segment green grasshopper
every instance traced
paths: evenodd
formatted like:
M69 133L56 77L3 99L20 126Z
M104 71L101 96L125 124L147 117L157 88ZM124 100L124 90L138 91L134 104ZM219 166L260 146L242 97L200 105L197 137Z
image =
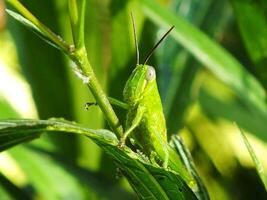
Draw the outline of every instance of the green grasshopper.
M165 120L163 112L162 104L158 90L157 86L155 69L152 66L146 65L146 63L153 52L161 42L171 31L175 27L171 27L164 35L151 51L146 58L144 64L139 64L139 54L136 36L135 26L134 19L133 21L134 31L137 55L137 64L134 70L131 75L127 81L123 91L123 98L125 102L128 106L126 120L126 130L120 141L120 146L124 146L127 137L131 134L134 136L136 143L138 147L144 154L149 156L153 160L154 151L163 161L164 168L168 167L169 154L167 146L167 133Z
M173 25L156 44L149 53L145 60L144 64L139 64L139 53L136 33L135 22L132 14L131 14L133 26L137 60L137 64L135 68L127 81L123 91L123 96L124 102L108 97L111 104L115 105L127 110L125 132L121 138L119 144L120 147L124 147L127 139L131 133L135 139L135 145L137 145L137 149L146 155L153 161L156 153L163 163L163 167L167 168L168 165L169 155L167 139L167 134L165 118L163 112L162 104L157 86L155 69L151 66L145 64L158 46L171 31L174 27ZM98 104L90 102L85 104L85 110L89 107Z
M175 27L171 27L156 44L149 53L145 60L144 64L139 64L139 53L134 19L131 14L133 25L137 59L137 64L135 68L127 81L123 91L123 96L124 102L108 97L111 104L115 105L127 110L126 122L125 127L126 131L121 138L119 144L120 147L124 147L127 139L130 134L132 134L138 150L145 154L147 156L153 161L158 157L163 163L164 168L168 168L170 149L167 140L167 135L166 124L161 101L157 86L155 69L151 66L145 64L152 55L154 51L170 32ZM85 107L87 110L89 106L97 105L97 103L93 103L86 103Z
M125 133L121 136L118 147L125 148L127 138L131 135L131 139L134 139L133 145L137 151L141 152L141 157L145 156L152 164L163 167L166 169L170 169L178 173L189 186L198 196L202 196L205 199L209 199L202 183L195 172L191 164L188 160L189 158L182 156L184 154L184 150L177 150L174 144L181 143L176 140L171 140L172 145L169 144L167 140L167 132L165 119L161 99L158 91L156 79L156 73L154 68L146 64L149 59L155 50L171 31L175 27L171 27L156 44L149 53L144 62L144 64L139 64L139 53L134 19L132 15L135 44L136 48L137 64L135 68L126 83L123 92L123 98L124 102L108 97L111 104L116 105L127 110L125 129ZM98 105L95 103L87 103L86 107L93 105Z
M139 64L139 53L134 19L131 14L133 25L134 35L136 50L137 64L135 68L126 83L123 92L123 98L124 102L121 102L115 99L109 98L111 103L127 109L125 128L126 130L120 140L119 146L124 148L126 141L130 134L134 140L134 146L145 155L155 164L161 165L165 168L169 168L181 174L187 183L190 183L194 185L194 181L185 168L175 150L168 144L166 124L161 99L158 90L156 79L156 74L155 70L152 66L146 65L147 62L155 50L171 31L174 27L173 26L165 33L148 54L143 64Z
M156 44L149 53L144 62L144 64L139 64L139 53L134 19L131 14L133 24L134 36L136 49L137 65L128 79L123 90L123 102L110 98L111 103L127 109L126 121L125 128L126 130L120 139L119 146L124 147L127 139L131 133L134 139L134 146L148 157L152 163L162 165L165 169L169 168L180 174L181 176L193 190L197 193L203 190L200 182L193 177L191 173L186 168L186 166L183 162L175 149L171 146L169 144L167 140L167 132L165 119L161 99L158 90L156 79L156 74L155 70L152 66L146 65L147 62L155 50L172 30L174 26L169 29Z
M127 81L123 91L123 98L124 102L111 98L109 98L110 102L111 103L127 110L126 122L125 127L126 130L121 138L120 137L119 147L124 148L126 141L130 134L134 137L134 147L147 156L153 164L162 165L165 169L169 168L180 174L187 183L193 187L195 187L195 182L184 166L176 152L168 143L167 138L167 132L165 119L161 99L158 90L155 70L152 66L146 65L153 52L171 31L175 27L171 27L163 36L152 49L146 57L144 64L139 64L139 53L136 35L135 23L132 15L132 18L137 59L137 64L135 68ZM86 107L97 104L94 103L87 103Z

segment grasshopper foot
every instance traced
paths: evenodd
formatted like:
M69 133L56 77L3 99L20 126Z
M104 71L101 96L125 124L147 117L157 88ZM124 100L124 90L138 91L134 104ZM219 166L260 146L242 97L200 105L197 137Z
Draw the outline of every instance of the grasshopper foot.
M119 149L120 148L124 148L125 146L125 139L123 138L121 138L118 144Z
M165 160L163 164L163 168L166 169L168 168L168 160Z

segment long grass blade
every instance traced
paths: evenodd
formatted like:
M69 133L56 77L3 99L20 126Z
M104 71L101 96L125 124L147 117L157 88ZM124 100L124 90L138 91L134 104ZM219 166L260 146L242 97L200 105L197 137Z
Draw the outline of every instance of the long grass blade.
M245 134L242 129L238 127L240 131L242 137L247 149L248 150L251 157L254 163L258 174L267 192L267 176L265 172L262 164L258 159L254 151Z

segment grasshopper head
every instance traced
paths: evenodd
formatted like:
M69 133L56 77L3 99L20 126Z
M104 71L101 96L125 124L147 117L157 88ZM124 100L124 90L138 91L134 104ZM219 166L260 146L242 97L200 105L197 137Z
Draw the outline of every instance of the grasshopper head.
M144 65L137 65L137 67L136 67L127 81L123 92L124 101L125 101L130 104L136 104L143 96L145 92L149 91L149 88L153 86L153 82L155 85L156 75L155 70L152 66Z

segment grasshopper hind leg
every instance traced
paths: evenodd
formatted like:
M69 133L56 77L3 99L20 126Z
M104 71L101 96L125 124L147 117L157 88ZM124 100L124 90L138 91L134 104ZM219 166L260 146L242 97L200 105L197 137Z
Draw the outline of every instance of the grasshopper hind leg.
M169 157L169 153L167 149L166 149L165 153L165 157L163 163L163 168L167 169L168 167Z
M125 145L126 140L128 137L133 131L140 123L142 119L145 109L143 106L139 106L137 109L136 115L135 116L130 127L127 129L121 138L119 143L119 147L124 147Z
M159 156L161 161L161 167L162 165L164 169L167 169L169 164L169 156L170 158L169 154L168 143L165 142L160 136L159 134L159 138L161 138L155 146L156 147L155 150Z

